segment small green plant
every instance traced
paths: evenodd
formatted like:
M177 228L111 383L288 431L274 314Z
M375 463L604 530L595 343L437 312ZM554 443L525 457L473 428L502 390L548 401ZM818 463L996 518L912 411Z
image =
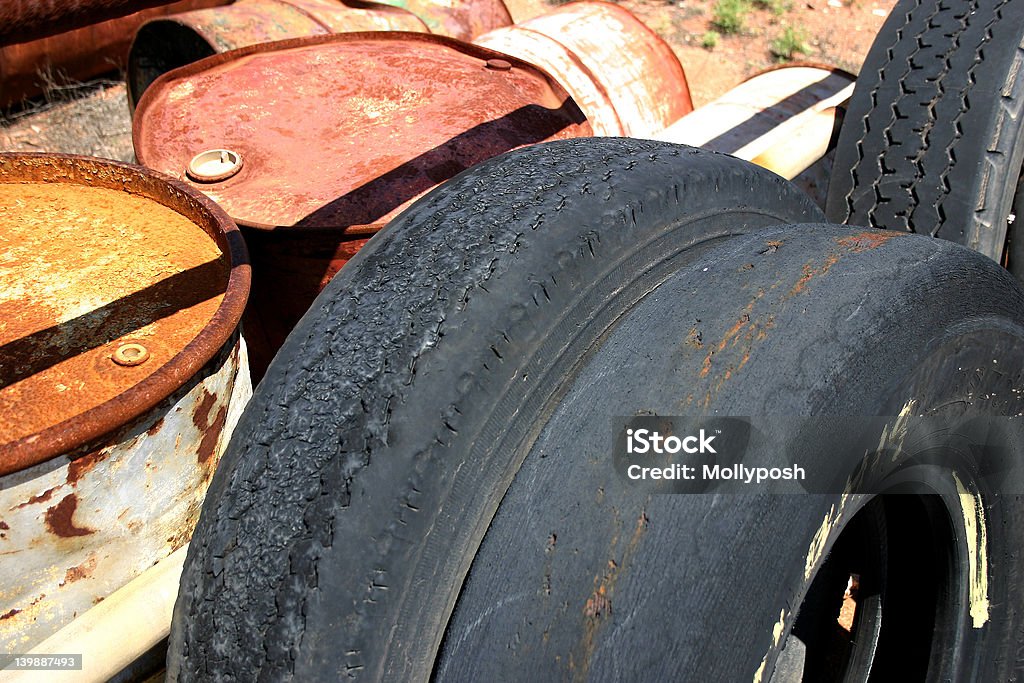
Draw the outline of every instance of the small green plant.
M808 48L805 42L806 39L803 32L787 25L784 29L781 35L771 41L770 46L771 54L775 57L777 61L791 61L795 53L807 54Z
M738 33L743 29L745 16L750 9L748 0L718 0L713 9L712 25L722 34L726 35Z
M768 10L777 16L780 16L791 9L792 3L788 0L753 0L754 6L760 9Z
M718 32L712 30L705 33L702 38L701 45L705 50L712 50L717 46L720 36Z

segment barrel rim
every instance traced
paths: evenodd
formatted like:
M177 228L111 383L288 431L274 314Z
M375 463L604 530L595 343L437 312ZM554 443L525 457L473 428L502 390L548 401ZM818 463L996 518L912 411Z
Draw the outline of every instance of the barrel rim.
M236 335L247 300L251 283L251 271L247 249L239 229L223 209L199 191L162 173L134 164L70 154L0 152L0 183L57 182L118 190L154 201L199 225L216 243L228 260L229 274L223 299L206 327L156 371L110 400L26 437L0 444L0 476L8 475L89 446L148 413L197 375ZM104 171L117 173L105 176Z

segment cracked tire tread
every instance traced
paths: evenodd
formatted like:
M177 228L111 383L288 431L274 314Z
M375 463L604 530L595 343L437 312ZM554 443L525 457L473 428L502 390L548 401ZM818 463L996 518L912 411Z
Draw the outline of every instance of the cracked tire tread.
M833 222L909 231L950 239L1000 261L1006 242L1006 225L1024 153L1021 124L1024 113L1024 3L1020 0L900 0L891 12L867 55L840 132L826 206L826 215Z
M505 398L525 391L530 357L568 353L543 346L552 330L571 331L588 323L579 303L597 284L638 265L640 255L681 253L705 241L780 223L820 221L824 216L806 195L779 177L728 156L665 143L610 138L576 140L540 145L496 158L461 174L413 205L368 244L324 290L275 358L240 422L214 478L186 560L172 626L168 660L169 680L301 680L345 676L371 680L427 678L433 662L406 656L412 640L440 642L455 596L486 526L518 465L502 450L484 455L485 467L464 467L471 449L499 441ZM414 601L418 581L449 580L450 592L425 606Z

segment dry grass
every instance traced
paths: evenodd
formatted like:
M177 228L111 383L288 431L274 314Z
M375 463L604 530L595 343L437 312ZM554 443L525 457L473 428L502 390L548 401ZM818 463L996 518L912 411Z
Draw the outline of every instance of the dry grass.
M131 142L131 122L124 83L116 80L96 80L84 83L63 78L60 74L46 72L38 74L45 88L43 95L6 112L0 112L0 151L19 151L58 152L133 161L134 153Z

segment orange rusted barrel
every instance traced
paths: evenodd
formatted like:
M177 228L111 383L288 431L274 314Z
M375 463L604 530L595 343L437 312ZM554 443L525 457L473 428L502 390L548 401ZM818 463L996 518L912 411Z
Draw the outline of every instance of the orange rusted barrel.
M4 107L45 92L47 74L58 84L67 79L84 81L108 72L123 69L127 62L128 49L136 29L147 20L171 14L228 4L229 0L182 0L173 4L150 9L41 39L0 47L0 107Z
M251 278L244 244L234 224L213 202L187 186L138 167L71 156L0 154L0 577L0 653L24 652L189 540L208 484L230 433L251 393L246 353L238 332Z
M547 140L592 135L591 128L567 92L546 73L525 62L452 39L426 34L386 32L313 37L247 48L209 58L166 74L155 82L140 101L133 120L134 150L142 163L190 183L218 202L241 226L253 259L254 284L246 326L256 377L323 286L367 240L412 201L459 172L506 151Z
M240 0L230 6L189 12L150 21L141 26L130 48L126 78L130 101L134 104L153 80L170 70L212 55L247 46L298 37L348 32L393 30L429 32L426 26L417 16L406 10L386 4L364 0Z
M593 125L596 135L645 137L663 129L693 109L689 89L681 64L670 47L655 33L624 8L611 3L586 0L569 4L515 26L495 30L475 39L474 43L525 60L547 71L567 88Z

